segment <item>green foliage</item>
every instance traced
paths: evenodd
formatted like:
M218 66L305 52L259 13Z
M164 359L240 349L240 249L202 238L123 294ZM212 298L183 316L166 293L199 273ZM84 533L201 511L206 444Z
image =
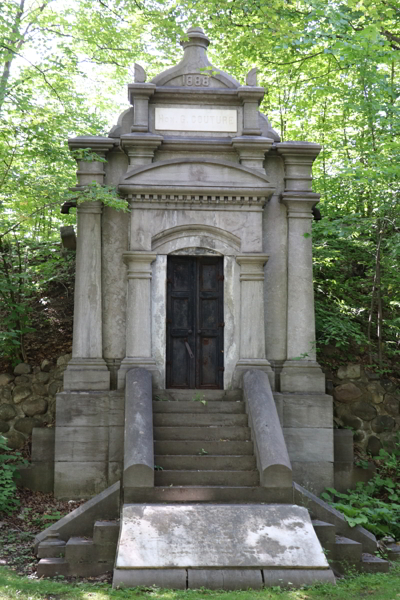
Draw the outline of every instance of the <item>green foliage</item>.
M351 527L361 525L373 533L379 538L389 535L400 541L400 443L397 443L394 451L390 453L385 450L381 449L379 455L376 459L378 465L377 474L367 483L358 482L355 490L340 493L330 487L320 496L342 513Z
M16 488L15 477L18 476L18 469L24 466L27 466L28 462L21 458L21 454L17 452L10 454L10 450L8 447L6 438L0 434L0 513L4 513L8 514L17 509L20 503L15 494Z
M85 185L85 187L80 190L76 190L64 196L66 200L76 200L78 204L86 202L94 202L98 201L111 208L125 212L129 212L129 208L126 200L120 197L117 192L114 186L101 185L96 182L93 182L89 185Z

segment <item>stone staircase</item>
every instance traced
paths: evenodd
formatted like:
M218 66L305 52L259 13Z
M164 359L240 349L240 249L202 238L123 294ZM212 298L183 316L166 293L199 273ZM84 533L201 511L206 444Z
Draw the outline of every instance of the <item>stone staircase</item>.
M375 572L386 572L390 566L388 562L363 551L363 544L342 535L352 535L346 523L337 528L338 520L344 518L338 513L330 519L333 509L298 486L282 489L261 486L252 437L242 390L225 391L221 390L159 390L153 394L154 476L154 487L131 487L123 491L122 509L154 510L163 505L167 517L189 505L194 509L207 503L211 511L240 510L246 505L255 513L261 505L275 504L277 510L282 505L300 504L308 509L314 530L335 573L340 574L351 568L358 571ZM41 539L38 548L38 576L52 577L56 575L97 576L113 570L115 561L120 527L119 520L92 520L93 536L81 535L71 525L73 518L73 512L67 518L66 534L55 523ZM153 583L161 587L198 587L206 582L219 588L236 589L280 584L282 573L293 582L300 572L253 568L247 571L231 569L204 570L160 568L134 571L142 582L155 577ZM113 577L122 585L132 585L132 571L116 568ZM311 569L307 576L302 571L300 584L315 576ZM93 498L89 503L93 512L96 503ZM376 545L370 541L368 550L373 551ZM203 571L205 581L197 580ZM369 541L361 533L361 540Z

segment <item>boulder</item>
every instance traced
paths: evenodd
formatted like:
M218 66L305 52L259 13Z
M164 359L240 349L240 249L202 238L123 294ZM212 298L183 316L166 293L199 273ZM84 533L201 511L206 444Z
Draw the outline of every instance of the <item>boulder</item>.
M22 405L22 408L26 416L32 417L33 416L43 414L47 411L48 404L46 399L41 397L33 398L34 399L25 400Z
M38 420L33 418L27 417L19 419L18 419L14 425L14 429L19 432L23 433L27 435L31 435L32 431L33 428L42 425L41 421Z
M25 363L19 363L14 369L14 374L17 375L25 375L31 373L31 367L29 364Z
M10 432L5 433L5 436L7 439L8 446L12 449L19 449L23 446L25 442L25 438L22 434L17 431L13 430L8 431Z
M12 374L6 373L1 373L0 376L0 387L3 386L7 385L14 380L14 376Z
M53 363L50 361L46 359L44 359L41 364L41 371L45 372L49 372L51 370Z
M354 430L358 430L362 429L362 421L360 418L356 417L351 414L345 414L340 417L342 421L344 426L350 427Z
M50 374L47 372L38 372L35 377L34 379L36 382L44 384L48 382L50 378Z
M371 454L373 457L378 456L379 452L382 447L381 441L376 436L372 436L368 439L367 448L367 452Z
M392 394L386 394L384 398L384 407L389 414L395 417L399 415L400 413L400 399L399 397Z
M353 383L349 382L349 383L342 384L334 388L334 397L337 401L345 403L351 403L356 401L363 394L362 390Z
M26 375L19 375L21 376L17 376L14 381L15 385L29 384L31 379L30 376Z
M57 360L57 366L66 366L71 359L72 358L72 354L61 355Z
M47 391L46 386L42 383L34 383L32 386L33 393L38 396L40 396L47 395Z
M48 393L53 396L57 393L62 389L62 382L60 381L54 381L48 385Z
M12 419L16 416L17 412L14 406L10 404L1 404L0 407L0 419L4 421L8 421Z
M32 395L32 390L30 386L24 385L19 385L21 386L16 386L13 391L13 400L15 404L18 404L27 398Z
M370 421L377 416L377 412L375 407L367 402L360 401L352 405L351 410L353 414L359 418L364 421Z
M2 420L0 420L0 433L5 433L9 431L10 427L8 423Z
M349 365L339 367L337 374L338 378L341 379L357 379L361 377L361 366L356 364L347 364Z
M2 386L4 387L0 387L0 397L1 401L10 401L12 398L12 391L11 387Z
M389 432L393 430L396 424L395 420L391 417L386 415L380 415L371 422L371 427L374 432L377 433Z
M366 437L365 431L359 430L354 433L353 440L356 443L361 444L365 441Z

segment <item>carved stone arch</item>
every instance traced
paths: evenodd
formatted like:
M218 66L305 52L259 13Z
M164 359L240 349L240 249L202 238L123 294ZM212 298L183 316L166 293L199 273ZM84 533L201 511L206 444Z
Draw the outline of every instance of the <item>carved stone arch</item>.
M200 248L214 252L223 255L236 255L241 250L241 241L239 237L232 233L220 228L203 224L199 225L193 224L173 227L158 233L152 237L151 248L159 254L169 254L186 249Z

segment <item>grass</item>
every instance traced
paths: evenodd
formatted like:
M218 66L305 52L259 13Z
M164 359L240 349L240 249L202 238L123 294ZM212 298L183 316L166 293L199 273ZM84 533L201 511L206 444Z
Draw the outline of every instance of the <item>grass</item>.
M105 600L110 598L116 600L134 599L139 600L294 600L357 600L364 598L368 598L372 600L398 600L400 596L400 565L396 565L388 574L365 574L352 576L339 580L336 586L325 584L312 586L297 590L282 590L278 588L271 588L260 591L250 591L231 592L199 590L177 591L154 588L140 588L113 590L109 584L89 583L68 583L52 580L40 580L19 576L12 571L4 567L0 567L0 600Z

